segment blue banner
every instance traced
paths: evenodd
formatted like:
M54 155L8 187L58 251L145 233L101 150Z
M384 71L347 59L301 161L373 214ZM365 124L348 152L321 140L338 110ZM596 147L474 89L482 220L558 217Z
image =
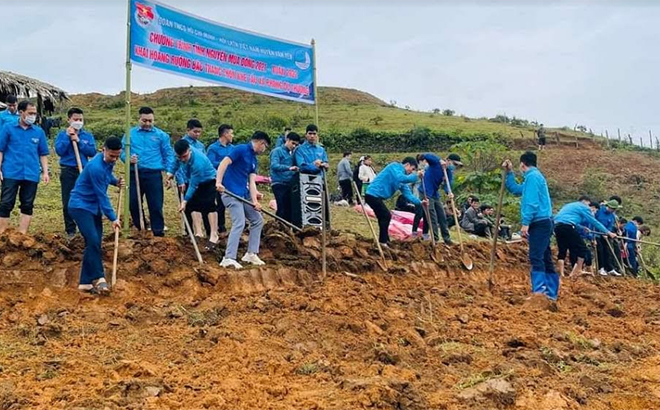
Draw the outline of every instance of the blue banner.
M312 46L274 38L212 22L156 2L131 0L130 58L132 62L150 68L243 90L310 104L315 103Z

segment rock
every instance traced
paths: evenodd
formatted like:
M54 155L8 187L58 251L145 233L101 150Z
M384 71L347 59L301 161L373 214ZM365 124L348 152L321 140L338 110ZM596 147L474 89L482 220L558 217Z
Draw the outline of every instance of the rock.
M47 315L46 314L42 314L37 320L38 325L43 326L49 323L49 319Z
M602 343L600 339L596 338L592 339L591 338L590 342L593 348L595 349L599 349L602 345Z
M468 324L470 319L469 320L469 316L466 314L459 314L461 315L457 315L456 318L460 323L464 324Z
M510 382L500 378L488 380L466 389L459 393L458 397L467 401L476 401L480 402L489 400L495 403L509 406L515 403L516 396L516 392Z
M155 397L159 396L162 390L161 388L154 386L148 386L144 388L145 396L148 397Z
M48 298L48 297L52 297L53 294L52 291L48 288L47 287L43 289L41 293L42 296Z
M379 326L367 320L364 322L368 332L371 336L378 335L382 335L384 332Z

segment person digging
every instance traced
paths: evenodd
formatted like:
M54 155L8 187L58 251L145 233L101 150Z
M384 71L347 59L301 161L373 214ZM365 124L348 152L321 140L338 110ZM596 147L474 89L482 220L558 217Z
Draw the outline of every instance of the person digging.
M586 255L588 250L578 230L580 226L590 226L594 227L596 231L609 236L613 238L617 236L613 233L608 231L606 227L595 218L590 208L591 199L586 196L581 196L578 201L564 205L554 219L555 225L555 234L559 251L558 256L559 275L564 276L565 272L565 260L567 255L567 251L576 256L577 260L569 276L574 277L583 273L583 267Z

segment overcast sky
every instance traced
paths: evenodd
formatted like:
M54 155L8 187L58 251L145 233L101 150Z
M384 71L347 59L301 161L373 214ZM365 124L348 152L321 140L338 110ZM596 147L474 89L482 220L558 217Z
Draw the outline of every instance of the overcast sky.
M619 126L622 133L648 137L648 129L660 136L660 120L657 116L660 60L660 1L527 1L523 2L473 1L293 1L277 0L261 1L161 0L162 2L222 23L300 42L317 41L319 85L356 88L418 110L449 109L472 117L493 116L500 113L542 122L552 126L583 124L599 133L608 128L611 136ZM126 0L69 1L65 0L33 1L0 0L3 38L0 42L0 68L44 80L75 94L95 91L113 95L124 89ZM133 91L148 92L161 88L203 83L134 66Z

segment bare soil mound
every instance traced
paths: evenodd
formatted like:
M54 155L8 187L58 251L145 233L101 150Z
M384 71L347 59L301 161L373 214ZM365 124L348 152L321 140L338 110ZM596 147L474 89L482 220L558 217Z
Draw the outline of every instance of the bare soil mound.
M656 285L630 279L588 278L564 281L559 306L528 296L526 250L524 245L503 245L498 253L497 284L491 294L487 287L488 247L485 243L468 244L476 266L472 273L462 270L458 248L440 247L444 262L430 261L430 245L420 242L401 243L386 252L394 267L386 274L377 265L378 254L367 239L338 231L329 235L328 276L321 275L320 238L313 230L295 236L270 223L264 231L265 267L231 271L219 268L215 261L221 254L204 254L206 264L200 268L186 239L132 237L121 242L119 280L111 297L101 298L82 295L75 289L83 243L48 235L26 236L11 232L0 237L0 409L342 409L365 408L396 409L660 409L660 291ZM105 261L111 260L112 242L107 237Z

